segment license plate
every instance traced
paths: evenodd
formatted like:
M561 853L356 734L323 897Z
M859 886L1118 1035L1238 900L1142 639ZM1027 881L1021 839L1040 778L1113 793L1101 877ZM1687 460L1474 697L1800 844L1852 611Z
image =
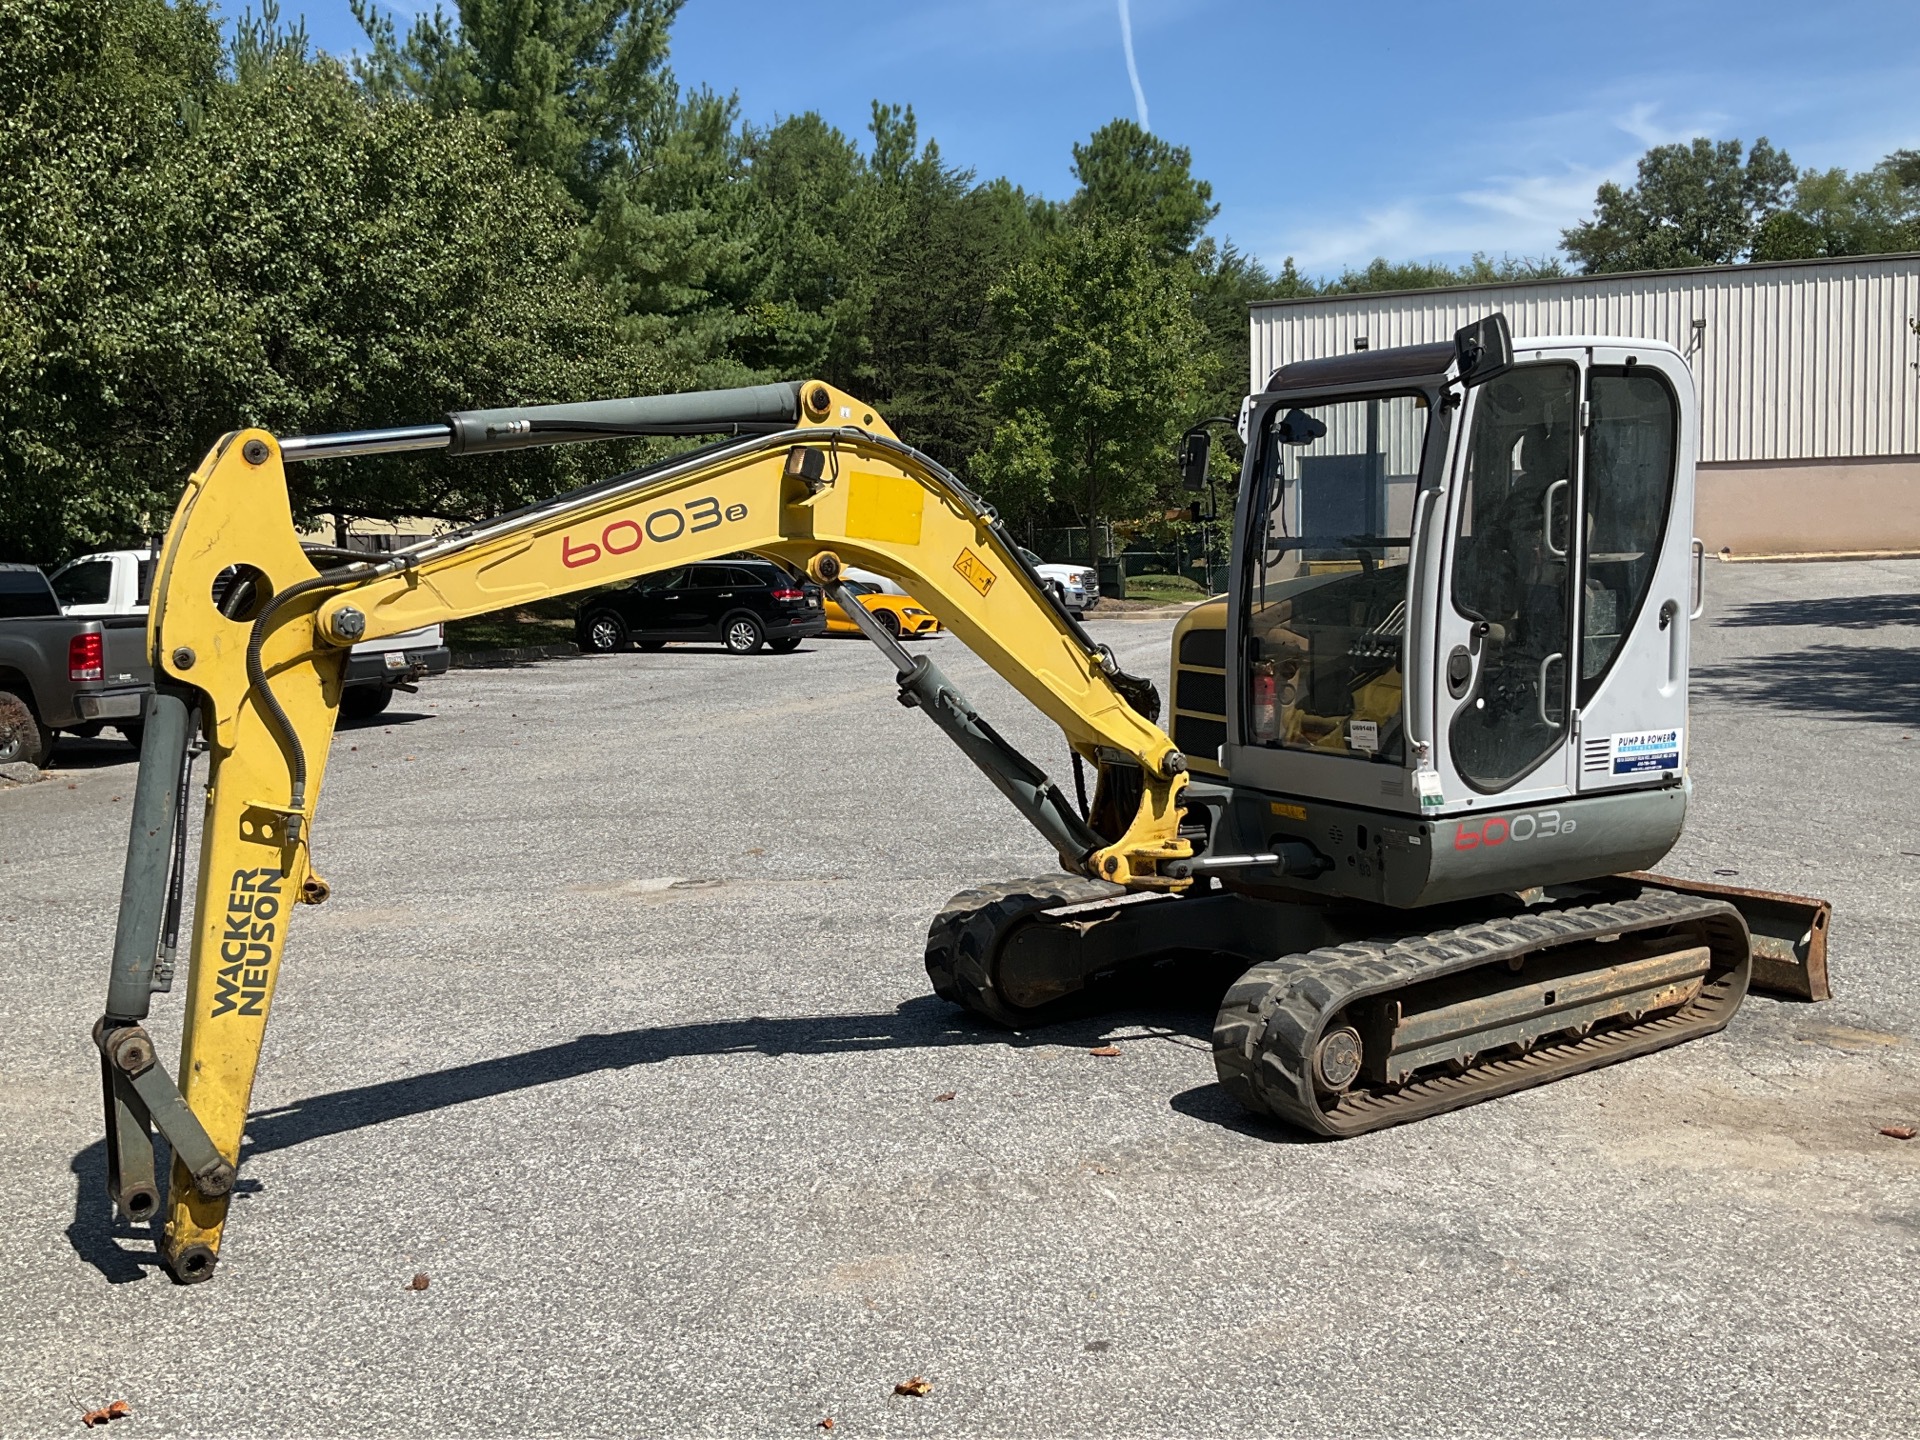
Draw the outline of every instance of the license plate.
M817 598L808 598L807 602L808 608L820 608L821 601Z
M407 660L404 652L384 652L384 665L387 670L391 671L404 670L407 665Z

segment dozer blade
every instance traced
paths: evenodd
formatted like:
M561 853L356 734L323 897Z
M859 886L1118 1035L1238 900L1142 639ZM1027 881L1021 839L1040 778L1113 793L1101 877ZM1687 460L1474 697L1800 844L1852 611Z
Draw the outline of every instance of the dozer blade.
M1636 871L1617 877L1638 886L1726 901L1740 912L1749 929L1752 958L1751 990L1817 1002L1831 999L1826 953L1831 904L1821 899L1700 882Z

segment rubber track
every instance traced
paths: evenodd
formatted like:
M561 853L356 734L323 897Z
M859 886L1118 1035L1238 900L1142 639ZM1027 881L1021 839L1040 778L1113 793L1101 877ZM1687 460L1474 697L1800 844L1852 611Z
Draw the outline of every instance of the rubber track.
M1538 911L1428 934L1337 945L1256 965L1225 996L1213 1033L1216 1068L1222 1084L1244 1104L1319 1135L1347 1137L1440 1113L1713 1033L1726 1025L1746 992L1751 964L1745 922L1726 902L1649 889L1636 898L1558 910ZM1439 977L1578 942L1677 927L1698 926L1710 944L1715 964L1698 996L1680 1009L1653 1019L1598 1029L1583 1039L1543 1042L1523 1056L1486 1060L1459 1074L1424 1075L1400 1087L1373 1091L1354 1089L1335 1101L1315 1095L1308 1062L1329 1019L1352 1002Z
M1026 916L1059 906L1106 899L1125 892L1118 885L1065 873L986 885L955 894L930 923L925 952L926 969L936 994L998 1024L1015 1029L1046 1022L1069 1008L1058 1003L1033 1010L1013 1005L998 989L998 961L1008 937Z

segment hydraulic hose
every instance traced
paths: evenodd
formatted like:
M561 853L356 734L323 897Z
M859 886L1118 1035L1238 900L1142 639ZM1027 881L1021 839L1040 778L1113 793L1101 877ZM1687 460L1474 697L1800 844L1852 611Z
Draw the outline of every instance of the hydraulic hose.
M316 590L337 587L349 580L363 582L411 565L411 559L398 559L381 564L367 565L357 573L327 572L297 583L271 597L253 623L246 653L246 668L250 686L258 698L262 714L288 750L291 779L289 809L295 812L288 820L288 840L294 844L300 841L306 797L308 763L304 746L266 677L261 654L272 620L291 601Z

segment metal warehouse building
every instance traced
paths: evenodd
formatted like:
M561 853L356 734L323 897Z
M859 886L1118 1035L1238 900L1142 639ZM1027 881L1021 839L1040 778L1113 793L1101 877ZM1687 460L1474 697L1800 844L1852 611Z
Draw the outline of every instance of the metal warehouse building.
M1616 336L1665 340L1687 357L1701 399L1702 430L1695 528L1710 549L1735 555L1920 549L1920 253L1868 258L1769 263L1264 302L1251 308L1252 389L1261 390L1274 369L1293 361L1349 351L1447 340L1461 326L1494 310L1504 311L1518 336Z

